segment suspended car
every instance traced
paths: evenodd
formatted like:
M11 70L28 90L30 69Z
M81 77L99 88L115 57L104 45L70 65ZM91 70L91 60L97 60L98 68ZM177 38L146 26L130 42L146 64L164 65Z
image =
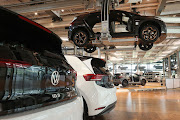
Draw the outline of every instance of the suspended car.
M142 51L143 50L150 50L153 46L153 44L156 44L160 42L166 38L166 32L167 32L165 23L163 21L156 17L150 16L142 16L138 14L130 12L123 11L117 10L111 10L109 16L109 32L113 39L114 38L118 38L134 37L139 38L138 42L136 43ZM94 26L98 24L96 23L101 23L101 13L99 10L98 12L94 12L78 16L74 19L69 27L69 29L68 36L70 41L74 42L75 45L79 47L87 47L87 45L89 49L93 49L96 45L91 42L100 38L101 34L99 31L97 32L94 31ZM118 31L122 26L126 26L123 28L126 30L122 31ZM129 44L128 42L125 43ZM121 45L121 43L118 44Z

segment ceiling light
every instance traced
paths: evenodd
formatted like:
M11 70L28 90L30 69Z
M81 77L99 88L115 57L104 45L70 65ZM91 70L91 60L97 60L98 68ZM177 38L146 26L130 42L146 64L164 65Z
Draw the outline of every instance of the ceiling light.
M61 12L64 12L64 9L62 9Z
M170 50L174 50L180 47L178 46L172 46L168 47L169 50L172 49Z
M168 54L172 52L173 52L173 50L169 50L167 51L163 51L162 54Z
M60 38L64 41L69 41L67 37L62 37Z
M174 42L173 41L173 45L180 45L180 40L178 40Z
M38 15L38 13L36 12L33 14Z

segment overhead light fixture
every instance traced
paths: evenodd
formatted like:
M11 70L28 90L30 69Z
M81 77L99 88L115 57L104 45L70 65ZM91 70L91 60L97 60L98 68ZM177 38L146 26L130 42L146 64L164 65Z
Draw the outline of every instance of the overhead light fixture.
M169 54L174 51L172 50L166 50L168 51L163 51L162 54Z
M142 0L130 0L126 3L136 3L140 2L141 4Z
M38 15L38 13L36 12L33 14Z
M61 12L64 12L64 9L62 9Z
M168 49L170 50L174 50L179 48L179 46L169 46Z
M64 41L68 41L70 40L66 37L62 37L60 38Z

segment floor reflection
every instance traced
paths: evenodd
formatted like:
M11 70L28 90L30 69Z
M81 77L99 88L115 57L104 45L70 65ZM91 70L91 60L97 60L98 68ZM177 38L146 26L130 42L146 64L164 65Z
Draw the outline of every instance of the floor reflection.
M115 109L111 111L111 112L101 116L94 117L90 117L89 120L148 120L166 120L180 120L180 113L179 115L180 107L180 89L174 89L170 90L163 90L151 91L131 92L117 92L117 99L118 97L117 103Z

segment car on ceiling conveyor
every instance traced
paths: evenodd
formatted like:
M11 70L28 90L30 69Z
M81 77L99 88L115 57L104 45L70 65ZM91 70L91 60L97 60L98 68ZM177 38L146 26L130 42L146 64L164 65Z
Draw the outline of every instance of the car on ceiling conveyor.
M153 43L155 44L160 42L166 38L166 32L167 32L165 23L157 17L149 16L142 16L138 14L135 13L118 10L111 10L109 16L109 31L112 38L136 37L140 38L138 42L137 43L141 50L145 50L145 51L150 49L153 47ZM100 37L102 33L98 32L96 34L93 30L93 28L96 24L101 22L101 12L99 11L97 12L93 12L75 17L70 26L69 25L69 30L68 34L69 40L73 41L76 46L80 47L84 47L84 51L91 53L95 51L96 50L96 46L92 44L92 40L94 40ZM119 32L115 30L113 30L112 23L113 21L116 25L114 26L119 26L124 25L126 30L126 32Z

